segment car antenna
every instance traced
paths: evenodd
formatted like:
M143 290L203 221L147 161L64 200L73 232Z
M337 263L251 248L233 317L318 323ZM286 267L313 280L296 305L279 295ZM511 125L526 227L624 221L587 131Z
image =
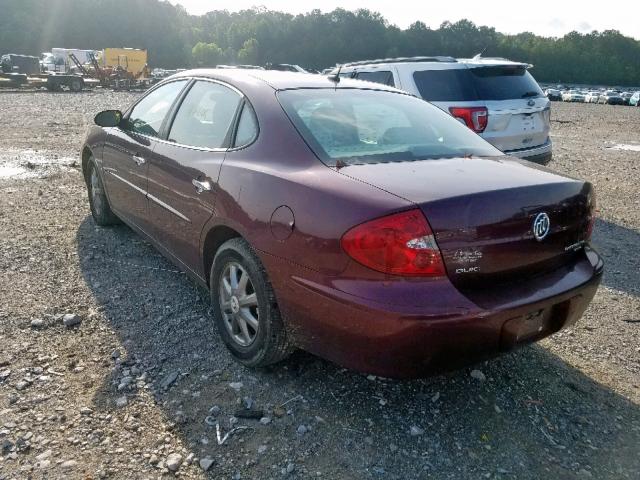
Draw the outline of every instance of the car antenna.
M479 60L485 52L487 49L489 45L487 44L481 52L477 54L473 57L473 60Z
M331 81L335 83L337 89L337 85L340 81L340 74L342 66L342 64L340 64L336 73L332 75L329 75L328 78Z

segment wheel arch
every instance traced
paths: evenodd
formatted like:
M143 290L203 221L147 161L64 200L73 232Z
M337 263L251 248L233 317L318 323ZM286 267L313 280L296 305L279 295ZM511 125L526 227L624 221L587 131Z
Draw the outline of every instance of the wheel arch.
M93 155L93 153L89 146L85 145L83 148L81 156L81 165L83 176L85 180L85 183L88 179L88 168L89 160Z
M215 255L222 244L233 238L245 238L235 229L223 224L218 224L208 230L204 238L202 245L202 256L204 276L208 287L210 283L210 272Z

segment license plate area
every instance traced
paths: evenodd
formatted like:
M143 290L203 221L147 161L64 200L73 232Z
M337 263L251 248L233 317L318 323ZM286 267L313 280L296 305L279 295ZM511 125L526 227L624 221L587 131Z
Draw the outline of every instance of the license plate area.
M526 132L535 131L536 127L536 118L537 114L533 113L531 114L524 114L521 116L522 120L522 129Z
M550 307L534 310L521 316L510 319L505 322L502 329L501 340L503 348L510 348L522 343L530 343L545 337L561 329L567 319L571 302L567 301Z

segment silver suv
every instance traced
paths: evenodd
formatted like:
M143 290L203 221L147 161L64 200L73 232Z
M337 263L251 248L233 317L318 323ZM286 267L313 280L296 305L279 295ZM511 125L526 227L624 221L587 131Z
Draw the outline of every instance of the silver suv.
M528 70L532 65L496 58L482 58L478 56L471 59L457 59L450 57L420 57L387 59L349 63L335 69L331 73L362 80L391 85L427 100L453 116L505 153L540 163L547 163L552 158L552 144L549 137L550 123L550 102Z

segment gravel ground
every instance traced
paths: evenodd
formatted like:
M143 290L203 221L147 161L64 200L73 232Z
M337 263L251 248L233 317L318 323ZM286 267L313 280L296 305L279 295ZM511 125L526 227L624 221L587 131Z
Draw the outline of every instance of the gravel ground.
M605 280L587 314L573 329L495 360L443 376L417 381L394 381L351 372L302 352L267 370L250 371L234 363L214 331L208 315L207 295L126 227L98 228L91 219L77 159L83 134L94 113L104 108L123 107L139 94L96 92L79 94L0 93L0 443L0 479L45 478L152 478L167 477L233 479L322 478L331 479L640 479L640 203L640 151L608 148L620 144L640 146L640 108L554 103L552 128L556 154L550 168L592 181L598 190L599 219L594 240L607 260Z

